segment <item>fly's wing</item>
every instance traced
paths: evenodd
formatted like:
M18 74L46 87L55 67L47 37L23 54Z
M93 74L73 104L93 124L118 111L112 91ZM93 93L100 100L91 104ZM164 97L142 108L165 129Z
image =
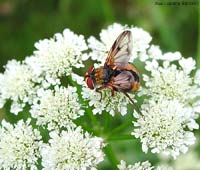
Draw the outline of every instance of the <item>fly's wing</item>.
M110 66L112 68L116 66L120 69L122 69L128 64L130 57L132 49L132 36L131 31L127 31L129 30L122 32L115 41L111 48L110 53L109 51L108 56L105 63L105 66Z
M120 91L127 91L131 90L135 82L135 80L132 74L128 71L122 71L120 74L113 78L112 82L112 86L119 90Z

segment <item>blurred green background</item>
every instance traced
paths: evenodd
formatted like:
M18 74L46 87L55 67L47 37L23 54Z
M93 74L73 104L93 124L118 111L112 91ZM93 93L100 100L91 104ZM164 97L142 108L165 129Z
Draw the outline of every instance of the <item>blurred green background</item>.
M151 34L153 38L152 42L161 46L162 51L180 51L185 57L192 56L195 58L197 56L198 26L198 5L155 5L159 0L95 0L14 0L0 0L0 69L1 73L3 70L2 66L6 64L9 59L15 58L21 60L25 58L25 56L31 55L34 49L34 43L40 39L52 37L53 34L57 32L62 32L64 28L69 28L76 33L85 35L87 38L91 35L97 36L101 30L114 22L118 22L122 24L134 25L143 28Z
M38 40L51 37L58 32L62 32L65 28L69 28L77 34L82 34L87 38L91 35L98 37L99 32L104 28L113 23L116 22L123 24L133 25L142 28L151 34L153 38L151 43L159 45L163 52L172 51L180 51L184 57L188 57L192 56L195 60L200 53L200 46L198 46L198 41L200 41L200 37L198 32L199 18L198 10L199 6L195 5L156 5L155 3L161 1L157 0L85 0L4 0L0 0L0 72L3 72L3 66L11 59L23 60L27 56L31 55L34 49L34 43ZM129 140L127 141L114 141L111 145L117 155L118 159L124 159L129 162L144 161L148 159L153 163L157 163L157 157L147 154L145 155L141 150L141 145L138 140ZM107 159L105 162L100 164L100 169L111 169ZM130 115L124 117L117 116L115 119L120 119L121 122L128 120ZM126 129L128 133L132 130L132 126L128 129ZM7 117L12 116L8 113ZM131 153L133 150L136 154Z

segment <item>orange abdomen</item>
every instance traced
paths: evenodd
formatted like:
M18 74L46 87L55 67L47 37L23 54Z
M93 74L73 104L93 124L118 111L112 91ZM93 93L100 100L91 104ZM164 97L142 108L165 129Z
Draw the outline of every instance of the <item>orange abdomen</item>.
M140 78L139 73L135 66L131 65L133 64L128 64L125 68L125 70L131 71L134 77L135 81L132 87L131 91L135 92L136 91L139 89L140 85Z

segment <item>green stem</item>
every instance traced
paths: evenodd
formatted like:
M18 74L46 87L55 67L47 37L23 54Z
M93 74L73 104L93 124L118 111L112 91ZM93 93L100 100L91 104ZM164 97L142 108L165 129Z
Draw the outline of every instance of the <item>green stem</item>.
M104 112L105 117L104 122L104 132L105 132L109 131L107 130L111 128L110 127L111 116L108 112Z
M200 69L200 4L198 7L198 37L197 50L197 68Z
M110 131L109 136L113 135L113 134L118 132L122 130L128 126L130 126L132 124L132 120L131 120L124 122L124 123Z
M134 136L130 135L118 135L114 136L109 136L111 137L107 138L107 141L110 141L108 142L112 141L125 140L135 140Z
M86 107L88 108L85 108L86 113L90 119L92 124L94 125L92 126L96 126L95 127L99 125L99 123L93 113L90 107Z
M69 82L72 86L77 87L77 91L79 98L80 101L83 106L88 106L88 103L84 101L84 99L82 97L81 90L81 86L74 82L70 76L69 75L68 80ZM86 107L84 108L86 113L90 119L93 125L94 126L98 126L99 124L99 123L93 113L91 108L90 107Z
M112 165L113 167L114 165L114 169L117 169L117 165L119 162L116 157L109 143L104 149L106 155L108 159Z

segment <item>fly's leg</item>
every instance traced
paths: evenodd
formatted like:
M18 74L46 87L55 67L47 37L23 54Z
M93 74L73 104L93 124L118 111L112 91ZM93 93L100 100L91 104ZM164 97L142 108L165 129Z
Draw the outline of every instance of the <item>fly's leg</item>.
M102 86L98 88L97 87L95 91L100 94L100 102L102 98L102 92L100 91L106 87L104 86Z
M109 88L111 91L112 96L114 96L114 88L110 85L104 85L96 89L96 92L100 93L101 96L100 101L102 98L102 94L101 90L105 88Z
M137 107L137 103L136 105L135 102L133 100L126 92L122 91L128 98L130 100L134 107L136 111L142 115L142 114L138 106Z
M114 91L115 93L114 88L111 83L109 84L110 83L106 84L106 87L110 89L111 91L112 98L114 95Z

